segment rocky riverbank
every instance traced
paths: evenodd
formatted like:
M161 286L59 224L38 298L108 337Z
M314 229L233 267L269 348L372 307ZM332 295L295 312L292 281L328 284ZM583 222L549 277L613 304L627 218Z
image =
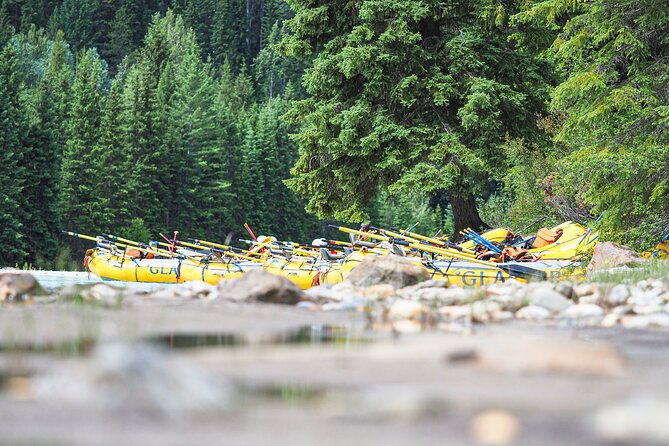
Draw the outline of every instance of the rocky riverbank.
M342 284L302 291L284 279L259 272L213 286L194 282L152 290L117 287L103 282L44 291L30 274L0 273L0 406L1 445L30 444L88 445L239 444L363 444L562 445L646 445L669 443L665 420L669 412L669 286L662 264L648 274L623 269L581 282L506 283L479 289L450 288L394 260L390 264L374 263Z

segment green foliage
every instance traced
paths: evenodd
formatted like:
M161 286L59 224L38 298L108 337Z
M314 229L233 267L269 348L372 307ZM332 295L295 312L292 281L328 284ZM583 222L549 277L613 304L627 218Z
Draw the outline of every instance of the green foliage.
M72 91L71 108L68 123L68 137L62 162L59 205L63 219L79 231L89 233L96 228L108 226L109 215L98 178L98 171L106 167L99 164L100 156L96 149L99 136L102 111L103 94L100 88L104 85L106 76L105 67L94 50L88 50L82 53L76 67L76 76Z
M70 247L66 245L60 245L55 256L53 263L53 268L58 271L77 271L82 269L81 262L73 260L72 252Z
M450 192L457 227L482 225L474 208L472 191L485 191L491 179L502 176L506 167L503 145L507 136L535 141L542 138L536 126L537 113L541 112L548 90L543 74L549 66L508 41L512 31L502 20L491 21L487 2L458 2L447 4L407 0L392 2L319 2L294 0L290 2L297 15L286 23L293 33L284 37L280 49L287 55L315 54L316 58L303 77L309 97L294 104L287 117L302 126L294 138L300 147L300 157L293 169L294 177L288 184L308 201L307 209L320 216L352 221L366 218L366 206L385 186L391 194Z
M0 182L1 186L0 191L0 247L0 264L14 264L23 261L27 254L27 241L22 233L23 229L22 222L25 202L22 194L25 183L25 170L23 166L25 151L22 144L25 128L21 106L19 99L20 89L19 78L16 68L16 54L10 46L6 46L0 55Z
M123 227L120 232L128 239L140 242L147 242L152 239L152 233L147 227L143 219L141 218L132 218L129 222L127 226Z
M372 203L369 211L371 222L376 226L387 228L397 228L406 229L418 224L413 231L421 234L431 236L441 231L441 234L451 234L455 231L452 213L451 209L444 209L438 204L434 207L430 205L430 199L426 195L414 194L391 196L381 194Z
M592 214L604 213L604 226L618 235L618 239L634 241L637 237L627 237L641 227L652 234L657 233L669 222L669 185L666 174L669 170L669 134L667 130L669 103L666 86L669 80L669 16L664 2L652 0L614 2L610 0L577 3L554 0L527 3L527 9L514 18L515 22L528 29L550 26L556 37L546 45L544 54L557 62L564 79L552 93L551 109L562 120L556 131L554 140L568 149L569 155L558 162L556 182L566 193L589 208Z

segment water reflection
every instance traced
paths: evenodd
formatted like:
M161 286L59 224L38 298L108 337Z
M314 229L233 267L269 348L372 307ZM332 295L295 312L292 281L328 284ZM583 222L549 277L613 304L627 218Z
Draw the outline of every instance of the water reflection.
M339 325L308 325L287 332L268 336L256 337L248 337L227 333L173 333L150 337L145 340L151 343L155 343L173 349L186 349L210 347L218 347L222 348L244 346L251 344L262 345L293 345L297 344L330 345L349 347L373 342L379 335L362 329L353 329L349 326Z

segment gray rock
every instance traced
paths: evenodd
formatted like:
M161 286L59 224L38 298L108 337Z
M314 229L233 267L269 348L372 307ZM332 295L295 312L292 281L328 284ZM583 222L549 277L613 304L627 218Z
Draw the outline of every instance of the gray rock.
M326 311L356 311L360 308L365 306L367 302L366 299L360 298L350 299L345 301L339 302L326 303L321 306L321 310Z
M597 284L593 283L586 283L576 286L574 290L577 297L581 297L594 294L598 292L599 288Z
M627 328L634 328L638 329L643 328L665 328L669 327L669 314L665 313L655 313L655 314L635 316L627 316L622 319L622 325Z
M579 304L571 306L564 310L561 314L562 317L576 319L581 319L602 318L604 315L604 310L600 306L593 304Z
M527 298L521 293L516 291L511 293L497 295L490 297L489 301L495 302L500 305L500 306L503 311L514 312L527 305Z
M80 295L83 300L87 302L98 302L107 305L111 305L111 306L119 304L123 298L123 290L107 284L97 284L85 288L80 291Z
M295 306L298 308L315 311L316 310L320 310L321 306L318 304L314 302L308 301L301 301Z
M423 304L415 301L403 299L397 299L390 307L388 313L388 318L395 320L405 319L422 320L429 314L429 308Z
M322 303L341 302L356 296L356 295L349 291L339 289L335 289L326 285L313 287L304 291L304 299L305 299L311 302Z
M516 318L520 319L529 320L535 321L548 319L551 315L551 312L545 308L540 306L530 305L520 309L516 313Z
M428 288L417 289L413 287L407 287L400 290L399 293L402 297L413 300L416 300L441 306L446 305L459 305L465 302L469 294L469 292L464 289L459 287L447 288L430 287Z
M283 277L262 271L253 270L248 272L239 278L219 282L217 286L217 298L245 302L260 302L295 305L304 297L303 291L289 280Z
M366 256L359 265L355 267L345 280L348 283L358 286L370 286L385 283L389 284L397 288L401 288L426 281L430 278L427 270L423 267L405 258L393 255L386 256Z
M156 416L172 418L187 415L201 415L228 408L231 402L231 390L228 384L209 376L192 364L148 345L117 343L106 343L98 347L91 358L85 361L63 363L52 367L42 375L36 377L34 381L35 398L39 401L58 404L65 403L82 406L141 413Z
M573 303L561 294L554 290L549 285L545 285L539 288L535 288L530 296L530 302L532 305L542 307L555 314L559 313L563 311Z
M578 304L594 304L599 305L602 301L603 300L601 295L600 295L598 291L597 293L580 297L578 298L577 299Z
M0 274L0 302L5 301L12 301L19 302L28 300L37 295L43 294L43 291L36 279L31 274L23 272L4 272Z
M467 319L468 321L471 317L471 310L470 306L466 305L450 305L438 308L438 313L443 317L449 320Z
M401 290L411 292L416 290L420 290L434 288L449 288L449 280L439 280L431 279L409 286L405 287Z
M510 311L500 311L493 314L493 320L496 322L500 322L510 320L514 318L514 313Z
M635 305L632 309L633 312L638 315L645 315L663 312L665 307L664 305Z
M615 315L622 316L633 313L633 307L630 305L622 305L612 309L610 313Z
M471 317L474 322L484 323L488 323L494 319L494 315L502 310L501 306L498 303L490 301L479 300L472 303L471 306Z
M179 297L200 298L206 298L210 296L215 294L216 286L207 283L202 281L192 281L179 284L169 288L173 288Z
M614 307L619 306L625 304L630 296L630 291L628 287L624 284L620 284L613 287L605 297L605 301L608 306Z
M664 300L662 296L658 292L654 291L648 291L644 292L637 292L632 295L627 301L630 305L639 306L659 306L664 304Z
M647 261L644 257L627 247L611 242L600 242L595 245L592 258L586 269L588 274L596 271L623 266L632 266L639 265Z
M573 284L567 281L559 281L555 287L555 291L561 294L568 299L573 300L576 298L576 293Z
M621 318L621 316L616 314L611 313L607 315L601 320L600 326L604 327L609 328L615 327L619 322Z

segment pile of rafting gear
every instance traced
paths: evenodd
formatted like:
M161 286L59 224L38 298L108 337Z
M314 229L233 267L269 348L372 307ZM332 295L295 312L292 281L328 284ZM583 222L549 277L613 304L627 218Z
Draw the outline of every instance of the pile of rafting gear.
M320 238L306 244L283 241L271 236L256 236L246 224L245 227L253 239L239 239L244 248L193 238L180 240L176 231L171 238L159 233L160 239L146 242L138 242L112 234L93 236L63 230L67 235L92 242L96 245L86 251L84 263L87 270L104 280L139 282L177 283L189 281L202 281L211 284L240 276L249 271L259 269L287 278L304 289L323 284L335 284L342 281L368 256L401 256L425 268L434 280L447 280L451 286L479 286L511 280L525 282L532 280L558 279L574 273L574 268L582 255L593 248L599 234L593 230L594 225L587 229L577 223L566 222L553 228L542 228L536 233L525 237L505 228L499 228L480 233L470 229L461 232L465 240L457 244L439 234L431 237L414 232L415 225L405 230L391 230L364 224L358 229L332 225L335 229L349 235L349 241Z

